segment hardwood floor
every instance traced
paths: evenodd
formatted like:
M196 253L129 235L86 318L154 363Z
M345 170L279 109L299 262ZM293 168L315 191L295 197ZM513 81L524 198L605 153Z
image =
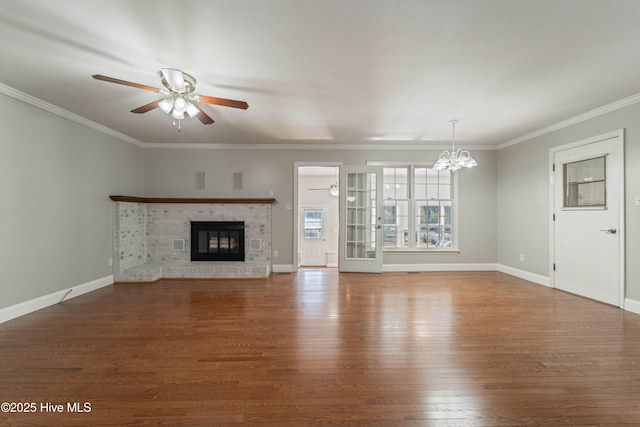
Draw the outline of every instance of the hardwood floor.
M267 280L193 281L167 280L151 285L122 285L110 286L0 325L0 402L21 402L11 409L31 409L26 404L35 403L35 413L0 412L0 425L229 425L239 423L270 425L547 426L640 425L640 316L496 272L432 273L339 274L331 268L274 276ZM62 412L46 412L57 405L63 405Z

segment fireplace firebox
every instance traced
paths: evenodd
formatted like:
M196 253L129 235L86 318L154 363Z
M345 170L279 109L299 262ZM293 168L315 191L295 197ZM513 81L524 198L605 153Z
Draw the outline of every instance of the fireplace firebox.
M204 222L197 222L191 221L191 261L245 261L244 238L244 222L230 222L226 221Z

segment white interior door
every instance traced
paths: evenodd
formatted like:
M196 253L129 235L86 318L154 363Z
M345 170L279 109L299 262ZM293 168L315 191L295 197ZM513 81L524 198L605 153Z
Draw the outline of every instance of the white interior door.
M300 210L301 223L299 228L301 231L299 238L299 242L301 242L300 261L300 266L326 266L327 262L326 257L326 245L327 235L326 237L327 221L326 208L311 208L302 206Z
M621 130L553 150L553 206L555 217L553 224L553 249L552 283L556 288L617 306L623 306L624 290L624 237L623 202L624 186L623 135Z
M339 272L359 272L382 273L382 166L345 166L341 168L340 193Z

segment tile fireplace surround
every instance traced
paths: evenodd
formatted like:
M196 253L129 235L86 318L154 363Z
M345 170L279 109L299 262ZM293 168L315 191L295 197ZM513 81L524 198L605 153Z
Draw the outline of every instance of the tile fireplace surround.
M113 216L114 277L116 282L152 282L165 278L267 278L271 272L271 225L272 205L276 200L271 198L232 199L145 198L126 196L110 196L114 203ZM243 221L245 225L245 262L234 261L190 262L190 221Z

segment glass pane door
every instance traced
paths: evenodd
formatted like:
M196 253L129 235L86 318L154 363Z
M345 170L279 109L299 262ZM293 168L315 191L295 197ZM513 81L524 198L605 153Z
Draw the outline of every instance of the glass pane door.
M381 233L382 213L381 206L381 168L369 166L351 167L346 166L342 181L346 184L341 192L341 209L343 217L341 231L341 253L340 271L382 272Z

